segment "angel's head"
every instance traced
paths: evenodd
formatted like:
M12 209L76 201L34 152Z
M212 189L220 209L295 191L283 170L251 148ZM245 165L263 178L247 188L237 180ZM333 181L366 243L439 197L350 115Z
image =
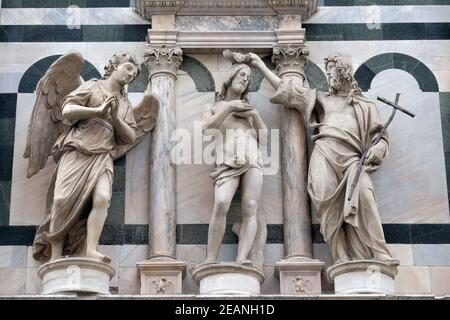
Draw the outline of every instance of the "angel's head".
M229 70L226 78L222 86L221 91L219 94L219 101L224 100L228 90L233 90L237 95L241 96L241 100L249 101L248 94L250 90L251 69L248 65L243 63L238 64L233 64Z
M140 72L140 66L136 58L132 54L125 52L118 52L113 55L110 59L108 64L105 68L105 73L102 79L107 79L113 77L119 84L123 86L129 84L137 78Z

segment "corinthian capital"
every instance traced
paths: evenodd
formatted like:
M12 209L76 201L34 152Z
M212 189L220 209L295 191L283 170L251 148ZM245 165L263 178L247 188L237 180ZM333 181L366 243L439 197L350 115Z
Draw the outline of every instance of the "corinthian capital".
M149 68L150 78L157 74L164 73L171 75L175 78L179 67L183 59L182 56L182 51L180 47L175 47L167 48L164 44L160 47L153 46L148 44L145 55L145 59L148 70Z
M290 45L284 46L278 45L273 48L273 52L272 59L276 66L280 77L287 76L301 76L305 80L305 68L309 51L306 45Z

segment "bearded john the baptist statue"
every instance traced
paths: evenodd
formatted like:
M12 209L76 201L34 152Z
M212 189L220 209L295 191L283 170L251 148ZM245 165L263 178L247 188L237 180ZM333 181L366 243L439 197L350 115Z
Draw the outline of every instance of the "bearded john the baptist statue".
M250 63L264 75L276 90L271 102L298 110L303 117L305 124L313 130L312 139L314 146L309 165L308 182L308 192L315 207L320 221L320 230L329 246L334 263L356 260L370 259L387 262L395 262L387 247L377 206L373 183L368 173L378 169L388 152L389 143L387 133L384 134L379 142L369 149L358 184L351 200L347 200L357 169L358 162L365 150L369 147L383 127L375 104L365 98L354 77L350 57L336 52L325 59L325 66L329 81L330 92L324 92L304 87L300 80L288 77L281 79L271 72L256 54L250 54Z

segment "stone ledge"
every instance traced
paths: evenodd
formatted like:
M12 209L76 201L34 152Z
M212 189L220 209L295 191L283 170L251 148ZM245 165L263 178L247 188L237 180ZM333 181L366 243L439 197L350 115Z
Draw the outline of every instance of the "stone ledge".
M0 295L0 300L81 300L85 299L96 300L181 300L179 301L188 300L222 300L232 301L247 300L262 301L275 300L279 300L283 301L288 300L450 300L450 295L441 296L427 295L379 295L375 294L361 295L342 295L326 294L324 295L310 295L306 296L292 295L274 295L246 296L212 295L208 296L190 295L110 295L102 295L91 297L81 297L61 295L54 295L50 296L40 295Z

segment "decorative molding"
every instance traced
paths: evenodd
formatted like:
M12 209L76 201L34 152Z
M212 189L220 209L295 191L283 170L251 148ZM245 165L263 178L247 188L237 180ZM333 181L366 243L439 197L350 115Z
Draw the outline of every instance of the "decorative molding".
M309 51L306 45L300 45L296 46L290 45L285 46L274 46L273 51L272 61L275 63L280 77L292 75L304 77L302 78L305 79L305 68L307 61L307 56L309 55Z
M154 76L161 73L169 74L175 77L177 72L180 65L183 60L182 55L183 53L180 47L167 47L163 44L161 47L157 47L150 44L147 47L145 54L145 59L147 67L150 72L150 77Z
M244 12L248 15L269 15L274 16L280 14L300 14L304 21L317 11L318 5L318 0L183 0L168 0L164 1L160 0L135 0L135 11L146 19L151 19L151 15L193 15L197 16L214 15L221 16L240 15Z
M289 44L300 45L304 42L305 36L305 29L289 30L261 31L181 31L157 30L149 29L148 32L150 45L159 46L163 45L179 47L183 49L230 49L237 48L260 49L272 49L274 45L278 44L283 45Z

